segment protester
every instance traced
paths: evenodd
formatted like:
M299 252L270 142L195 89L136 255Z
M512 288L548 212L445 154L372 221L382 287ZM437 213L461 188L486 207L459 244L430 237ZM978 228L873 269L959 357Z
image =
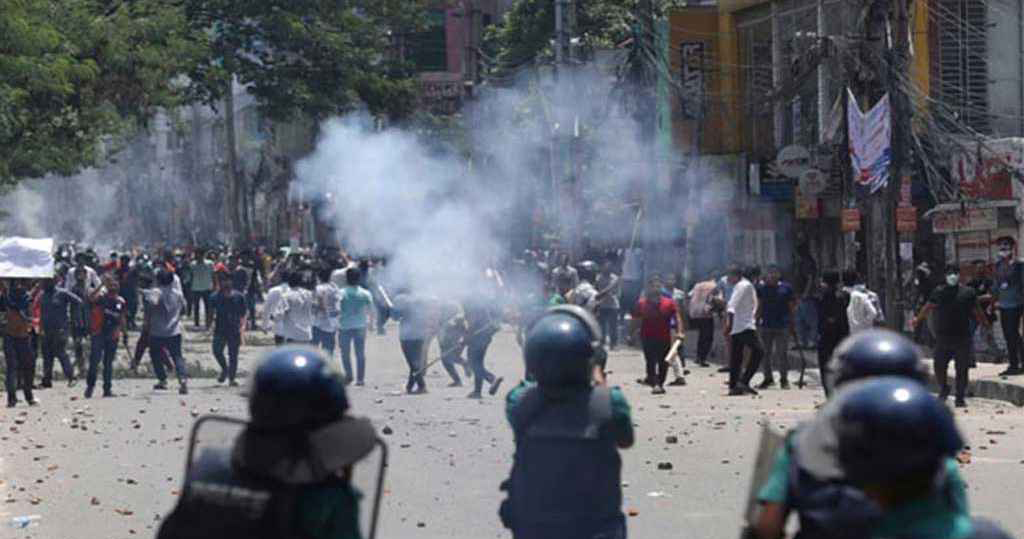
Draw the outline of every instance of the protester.
M672 321L675 320L676 328L685 328L681 315L677 309L675 302L662 295L663 282L660 276L656 274L649 277L644 297L638 300L632 312L632 325L631 334L640 341L646 365L646 377L637 382L651 386L653 394L664 394L668 367L666 359L672 345Z
M749 270L745 276L738 266L732 266L727 275L733 291L726 308L727 318L723 328L723 333L729 339L731 354L729 368L729 396L749 394L757 395L757 391L750 387L750 380L757 371L764 353L756 329L756 315L758 304L756 289L747 276L753 274ZM745 371L741 372L743 364L743 354L745 349L750 349L750 361Z
M854 270L847 270L842 277L849 297L849 303L847 307L847 316L850 328L848 333L853 334L875 327L876 323L884 322L884 318L877 295L868 289L859 273Z
M160 390L167 390L167 376L164 367L164 359L165 355L173 361L175 371L179 384L179 394L188 394L186 365L182 353L181 318L185 304L184 297L180 289L175 286L174 274L164 268L157 273L157 288L148 291L144 296L145 307L149 310L146 315L149 323L150 357L158 381L153 389Z
M1024 307L1024 262L1014 258L1017 241L1010 237L1002 237L997 240L999 258L995 267L996 302L1003 335L1006 342L1009 366L999 375L1010 376L1024 374L1024 346L1022 342L1020 326Z
M410 292L402 291L395 297L393 314L400 321L399 332L399 338L401 349L408 365L409 373L405 392L412 394L419 394L427 392L425 377L425 344L430 336L432 323L431 316L432 307L431 300L423 296Z
M214 264L201 250L191 265L192 278L191 287L193 297L192 314L195 326L210 328L212 321L212 312L210 308L210 300L214 287ZM205 324L200 326L200 304L202 304L205 318Z
M932 296L913 320L912 324L915 328L934 311L936 319L934 325L936 332L936 338L934 350L934 368L937 384L940 389L939 398L944 401L949 396L950 390L947 379L947 371L950 358L954 360L956 379L955 407L966 407L966 391L968 383L969 370L973 365L973 340L971 330L972 319L982 326L989 326L990 322L981 311L977 301L977 295L974 289L960 284L960 268L955 265L949 265L946 270L946 284L933 290Z
M792 287L786 282L781 280L781 272L778 266L770 265L767 270L764 283L757 289L758 303L758 320L760 336L765 352L763 367L764 378L758 388L765 389L774 385L773 364L779 371L779 381L781 389L788 389L789 355L789 337L795 334L795 320L796 298Z
M68 383L68 387L73 387L76 382L74 371L67 352L67 345L71 310L75 304L81 303L82 299L72 295L66 290L58 289L55 277L43 281L42 291L38 298L40 314L41 346L43 361L43 371L41 387L46 388L52 388L53 371L55 359L59 360L65 379Z
M12 279L8 283L7 289L0 301L0 305L6 313L6 322L4 336L5 374L5 386L7 394L7 407L16 407L17 401L16 391L20 387L24 394L25 402L31 406L37 405L38 401L33 397L34 373L30 343L31 317L29 312L31 300L26 288L27 284L23 279Z
M331 280L331 269L323 268L318 273L319 283L314 290L313 309L312 339L313 345L323 349L329 360L333 358L335 348L336 338L339 327L341 293L339 289Z
M97 381L97 370L101 362L103 370L103 397L112 397L113 364L121 334L124 330L125 320L125 301L119 294L119 286L116 277L112 272L104 277L104 284L93 292L89 299L92 309L90 353L86 382L85 398L91 398Z
M621 293L621 282L619 278L613 271L611 260L607 260L601 265L601 270L596 279L595 285L598 292L597 317L601 325L603 337L611 350L615 350L618 346L619 334L619 313L621 306L619 297Z
M500 313L495 296L482 286L476 292L462 302L462 306L467 327L466 343L467 347L467 360L473 371L474 387L468 398L475 399L481 398L484 381L490 384L489 392L492 396L496 394L503 380L487 370L484 363L486 354L494 336L500 329Z
M708 278L695 284L688 295L688 326L698 332L698 337L696 353L698 365L702 367L708 367L708 359L714 340L714 321L712 309L718 290L713 274L709 274Z
M221 370L217 383L228 381L230 386L238 386L236 379L243 328L246 324L247 308L245 297L234 288L235 283L234 279L225 279L221 284L219 289L211 297L210 303L214 316L214 333L212 345L212 352ZM225 362L224 351L226 346L229 356Z
M827 364L837 345L850 334L850 325L848 320L847 311L850 300L850 296L839 284L840 279L839 272L835 270L828 270L823 273L822 278L824 287L820 304L818 327L819 331L817 356L820 375L820 380L826 380ZM823 390L827 398L830 394L830 390L827 385L823 384Z
M362 279L362 272L356 267L349 267L346 271L345 277L346 285L340 292L340 314L338 339L341 355L341 359L346 378L350 382L354 380L357 386L363 386L365 379L365 367L366 361L365 346L368 327L373 327L374 296L366 289L359 285ZM356 365L354 371L350 361L353 348L355 353Z

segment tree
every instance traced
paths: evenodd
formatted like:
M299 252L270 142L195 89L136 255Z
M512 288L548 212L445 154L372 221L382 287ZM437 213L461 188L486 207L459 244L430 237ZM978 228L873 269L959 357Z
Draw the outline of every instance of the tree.
M413 110L417 95L412 71L393 55L393 34L416 26L422 19L422 6L419 0L182 0L193 35L199 37L210 54L192 67L189 73L189 92L192 99L217 107L223 99L227 126L227 215L232 236L248 235L249 224L243 205L244 180L239 171L235 133L233 84L237 79L256 100L262 114L273 120L286 121L299 116L320 120L364 106L374 113L402 119Z
M273 120L288 120L299 114L320 120L365 105L375 114L403 117L411 112L416 97L413 72L392 54L392 36L396 31L422 23L422 0L267 0L256 2L249 0L182 0L194 36L201 36L211 54L191 68L189 89L192 98L215 106L226 96L232 76L254 96L264 114Z
M505 15L501 24L489 28L485 37L486 48L494 60L490 73L492 77L505 77L522 66L554 59L552 44L555 34L555 2L551 0L518 0ZM575 12L578 58L588 59L595 49L611 48L631 37L636 22L635 13L636 0L575 0Z
M203 52L188 35L182 10L162 0L134 0L127 2L92 0L0 0L0 103L0 183L10 184L27 177L38 177L49 173L70 174L94 163L101 154L101 141L144 123L157 108L176 105L183 95L173 81Z

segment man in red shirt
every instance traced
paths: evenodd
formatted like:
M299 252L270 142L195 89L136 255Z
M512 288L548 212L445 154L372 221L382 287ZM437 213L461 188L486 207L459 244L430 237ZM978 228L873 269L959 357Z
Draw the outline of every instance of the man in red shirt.
M648 280L644 296L638 300L632 314L632 333L635 339L638 331L646 363L646 378L639 382L653 386L652 394L665 394L664 384L667 375L668 365L665 359L671 348L673 340L672 329L672 319L675 318L675 326L679 331L679 339L686 332L682 316L673 300L662 295L663 282L659 275L653 275Z

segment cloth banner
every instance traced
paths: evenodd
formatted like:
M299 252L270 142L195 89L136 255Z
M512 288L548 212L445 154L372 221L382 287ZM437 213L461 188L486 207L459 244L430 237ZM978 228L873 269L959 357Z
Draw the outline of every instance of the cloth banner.
M0 278L48 278L54 276L54 260L53 256L54 242L52 238L35 239L37 238L9 237L0 240Z
M887 93L866 113L861 111L852 93L848 88L848 117L850 152L855 185L865 189L871 194L886 186L890 175L891 151L891 118L889 97Z

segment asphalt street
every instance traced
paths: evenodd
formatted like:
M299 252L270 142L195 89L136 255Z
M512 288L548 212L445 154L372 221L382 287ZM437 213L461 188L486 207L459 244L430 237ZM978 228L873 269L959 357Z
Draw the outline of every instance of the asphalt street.
M115 539L154 536L161 517L171 510L180 487L189 430L196 416L209 413L246 417L244 390L218 385L213 378L193 379L188 396L152 390L153 379L115 379L115 398L84 400L82 386L39 391L40 407L4 409L0 421L0 537L60 539ZM404 395L406 369L393 325L387 337L369 337L367 387L349 389L353 414L370 416L391 448L379 538L509 537L496 516L503 494L497 488L509 471L513 444L504 416L503 396L522 376L521 352L510 331L499 333L488 355L487 366L506 379L498 396L467 400L468 388L448 388L448 376L437 366L428 374L429 394L413 396ZM788 428L809 417L823 398L815 376L807 389L766 390L756 397L725 397L725 374L693 366L686 387L670 387L667 395L655 396L634 382L644 371L640 352L622 348L609 356L610 383L622 386L632 404L637 433L637 446L623 452L623 487L631 538L733 538L740 530L761 422ZM1019 407L974 398L969 409L955 412L971 444L971 460L963 465L973 512L999 520L1015 535L1024 535L1024 514L1017 508L1018 486L1024 483L1024 415ZM188 333L186 359L212 368L208 334ZM376 455L355 470L364 494L363 517L369 514ZM268 338L256 335L243 350L242 370L247 370L268 349ZM21 515L40 515L37 527L13 530L6 522Z

